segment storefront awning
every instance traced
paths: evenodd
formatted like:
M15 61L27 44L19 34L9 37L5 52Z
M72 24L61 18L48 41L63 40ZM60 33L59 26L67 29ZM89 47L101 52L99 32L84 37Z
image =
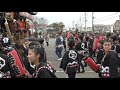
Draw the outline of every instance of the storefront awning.
M34 18L32 15L27 12L19 12L20 16L23 16L31 20L35 19Z

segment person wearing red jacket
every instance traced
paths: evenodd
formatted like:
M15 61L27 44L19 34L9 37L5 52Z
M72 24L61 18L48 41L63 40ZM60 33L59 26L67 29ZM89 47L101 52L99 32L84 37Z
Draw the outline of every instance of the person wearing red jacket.
M95 36L93 47L93 53L95 57L95 54L97 47L99 41L99 37L97 36Z

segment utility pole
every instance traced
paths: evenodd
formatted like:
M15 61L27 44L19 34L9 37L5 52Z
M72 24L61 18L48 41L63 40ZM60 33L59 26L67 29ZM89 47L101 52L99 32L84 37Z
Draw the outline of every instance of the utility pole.
M80 16L80 33L82 31L82 27L81 20L81 14Z
M94 19L94 14L93 16L94 12L92 12L92 30L94 33L94 23L93 25Z
M73 31L74 29L74 22L76 21L73 21Z
M87 22L86 17L86 11L85 14L85 33L86 31L86 20Z

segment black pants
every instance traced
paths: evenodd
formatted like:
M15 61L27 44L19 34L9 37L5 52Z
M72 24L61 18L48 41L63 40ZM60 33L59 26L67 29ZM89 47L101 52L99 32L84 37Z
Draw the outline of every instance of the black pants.
M82 69L83 72L84 70L84 66L81 61L82 61L83 57L83 55L80 55L80 61L78 69L78 72L80 72L80 65Z
M63 44L65 52L66 52L66 43L67 42L63 41Z
M46 42L47 46L49 46L49 44L50 43Z
M93 53L93 49L91 48L89 48L89 54L91 57Z
M69 76L67 77L71 78L75 78L76 74L76 72L73 73L67 75Z

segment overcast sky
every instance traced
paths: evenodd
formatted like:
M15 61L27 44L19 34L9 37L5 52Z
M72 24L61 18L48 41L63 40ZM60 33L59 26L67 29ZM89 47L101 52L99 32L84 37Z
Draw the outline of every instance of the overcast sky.
M80 27L80 20L81 22L81 24L84 28L85 24L85 12L38 12L38 14L36 16L41 18L42 17L48 20L49 23L47 24L50 24L54 22L62 22L64 23L66 27L73 27L73 21L75 21L74 24L74 26L77 22ZM119 20L119 17L120 13L118 12L95 12L93 13L94 19L94 21L93 19L94 24L114 24L116 20ZM87 18L86 26L92 26L92 12L86 12L86 20ZM81 16L81 20L80 19Z

